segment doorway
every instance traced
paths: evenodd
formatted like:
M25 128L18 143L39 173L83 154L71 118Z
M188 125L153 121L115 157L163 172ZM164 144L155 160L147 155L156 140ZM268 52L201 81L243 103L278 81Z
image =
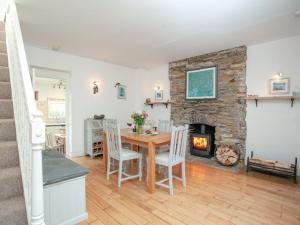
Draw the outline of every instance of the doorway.
M37 109L43 113L43 119L45 123L46 127L46 136L45 149L53 149L58 151L62 154L66 156L72 156L71 125L71 104L70 83L71 73L66 71L62 71L45 68L35 67L31 67L31 71L34 91L35 100L36 100Z

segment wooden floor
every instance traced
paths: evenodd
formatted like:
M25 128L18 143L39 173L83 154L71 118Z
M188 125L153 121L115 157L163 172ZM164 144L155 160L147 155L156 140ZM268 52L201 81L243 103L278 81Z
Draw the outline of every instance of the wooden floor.
M85 167L90 169L90 173L87 177L87 206L89 217L87 221L81 223L81 225L89 224L94 225L125 224L123 225L140 224L154 225L165 224L187 224L212 225L235 224L248 225L252 224L293 225L300 224L300 185L294 185L290 179L280 178L253 172L248 173L250 174L228 172L197 163L187 163L187 190L183 191L180 183L175 182L175 191L174 196L170 196L166 189L160 188L152 195L147 192L145 184L137 180L127 181L123 183L119 190L117 184L116 175L112 175L112 179L108 182L103 174L102 159L91 159L87 157L73 158L72 159Z

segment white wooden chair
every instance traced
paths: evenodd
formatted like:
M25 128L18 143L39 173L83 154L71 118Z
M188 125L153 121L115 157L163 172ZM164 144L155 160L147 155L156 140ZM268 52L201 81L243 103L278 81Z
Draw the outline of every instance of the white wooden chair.
M173 127L172 130L170 149L170 151L168 152L163 152L156 155L156 163L157 165L166 166L168 169L168 178L163 179L157 182L155 183L163 187L169 188L170 194L173 195L173 178L177 179L182 181L183 188L186 188L186 184L185 163L185 157L187 140L188 126L189 125L184 125L186 126ZM182 177L173 176L172 171L172 167L179 164L182 164ZM168 185L163 183L167 182L165 181L168 181Z
M158 122L158 126L157 128L158 132L171 132L172 130L173 125L173 121L171 120L159 120Z
M139 178L140 181L142 177L142 154L134 151L132 150L122 148L122 146L120 134L120 129L118 125L118 124L109 122L105 124L105 128L107 141L107 178L109 181L109 175L118 172L118 187L121 187L121 182L126 180L138 178ZM126 161L131 160L135 160L133 159L138 159L139 163L138 174L136 175L130 175L123 171L123 162ZM120 161L119 162L119 166L117 170L111 171L110 170L110 165L111 159ZM123 174L125 177L124 179L122 176Z
M116 126L117 122L117 119L113 119L107 118L108 119L104 119L103 122L103 127L105 128L106 125L115 124Z
M168 133L172 132L173 122L172 120L158 120L158 124L157 131L160 132L164 132ZM166 146L160 146L157 150L157 152L161 153L164 152L169 151L170 146L168 145L164 145ZM162 171L162 167L160 166L158 166L158 171L160 172Z
M53 134L49 132L46 132L46 150L55 150L62 154L64 154L64 146L65 148L64 144L60 144L56 143L56 142L55 138Z

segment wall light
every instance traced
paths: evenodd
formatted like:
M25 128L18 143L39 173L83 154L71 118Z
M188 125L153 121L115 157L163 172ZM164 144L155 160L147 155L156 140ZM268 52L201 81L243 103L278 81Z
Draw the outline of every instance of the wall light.
M93 83L93 94L97 94L99 91L99 82L95 81Z
M161 89L160 85L155 85L154 89L155 91L159 91Z
M284 76L283 75L282 73L278 73L274 75L274 78L276 79L280 79Z

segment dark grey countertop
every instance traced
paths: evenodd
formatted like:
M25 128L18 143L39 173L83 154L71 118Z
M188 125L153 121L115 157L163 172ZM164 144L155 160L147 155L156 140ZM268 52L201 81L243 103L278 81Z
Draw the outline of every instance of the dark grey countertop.
M86 175L89 171L85 168L70 160L66 158L61 154L56 151L52 150L46 150L42 152L43 166L43 182L44 186L45 186L67 180Z

